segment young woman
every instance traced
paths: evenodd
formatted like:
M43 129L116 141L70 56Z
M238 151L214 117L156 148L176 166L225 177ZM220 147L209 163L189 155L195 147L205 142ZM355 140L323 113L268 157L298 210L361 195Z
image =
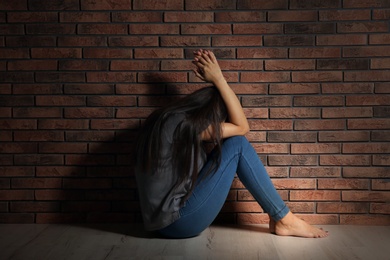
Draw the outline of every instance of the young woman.
M146 121L137 145L137 158L136 175L144 224L147 230L156 230L166 237L175 238L185 238L198 235L211 224L221 209L227 196L234 178L236 174L270 218L269 228L271 232L281 236L326 237L327 232L310 225L292 214L278 194L256 152L244 136L249 130L249 126L239 101L225 80L215 56L211 51L199 50L194 53L195 75L203 81L210 83L214 86L201 89L166 107L159 109L150 115ZM205 141L214 144L212 152L207 155L203 145Z

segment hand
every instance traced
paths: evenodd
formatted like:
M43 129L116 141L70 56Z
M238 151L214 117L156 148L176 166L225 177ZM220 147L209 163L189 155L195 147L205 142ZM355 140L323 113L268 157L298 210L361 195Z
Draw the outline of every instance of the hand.
M202 80L206 82L212 83L216 84L219 81L224 80L224 78L222 72L215 56L212 51L203 50L199 50L194 52L194 60L193 62L197 67L198 68L193 70L196 76Z

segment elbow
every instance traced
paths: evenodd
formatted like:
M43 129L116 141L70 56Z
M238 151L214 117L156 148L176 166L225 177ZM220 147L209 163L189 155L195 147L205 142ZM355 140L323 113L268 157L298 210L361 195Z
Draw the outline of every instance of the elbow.
M241 132L241 136L242 134L243 136L250 132L250 129L248 124L244 124L246 125L242 126Z

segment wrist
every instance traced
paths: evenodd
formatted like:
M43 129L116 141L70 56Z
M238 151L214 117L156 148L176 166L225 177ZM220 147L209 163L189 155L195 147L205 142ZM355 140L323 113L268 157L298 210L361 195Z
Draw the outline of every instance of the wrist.
M212 83L216 86L227 84L227 83L226 79L222 76L212 81Z

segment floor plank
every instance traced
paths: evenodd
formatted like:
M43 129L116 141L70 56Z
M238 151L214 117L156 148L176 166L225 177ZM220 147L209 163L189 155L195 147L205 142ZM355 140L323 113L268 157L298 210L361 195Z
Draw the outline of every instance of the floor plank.
M321 239L310 239L290 237L282 237L270 234L265 225L238 226L221 226L213 225L197 237L186 239L165 239L143 231L142 227L129 224L98 225L14 224L0 224L0 259L4 259L74 260L91 259L96 260L135 259L246 259L294 260L317 259L335 259L390 260L390 226L349 226L345 225L325 226L323 227L331 233L329 237Z

